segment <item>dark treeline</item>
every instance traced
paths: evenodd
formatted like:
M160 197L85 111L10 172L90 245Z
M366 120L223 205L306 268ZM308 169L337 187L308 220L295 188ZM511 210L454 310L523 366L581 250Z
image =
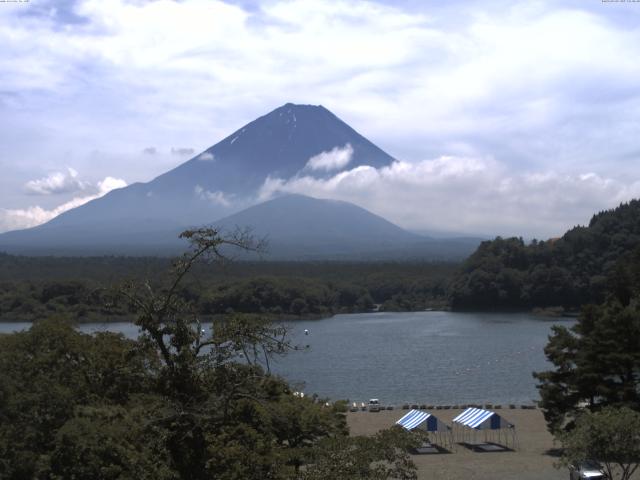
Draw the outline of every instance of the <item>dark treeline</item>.
M598 303L603 300L607 289L607 279L619 259L640 244L640 201L634 200L617 208L594 215L587 227L576 227L568 231L562 238L545 241L533 241L527 245L521 238L497 239L482 243L478 249L464 264L451 283L449 297L451 307L455 309L481 309L512 308L516 309L557 306L575 309L586 303Z
M198 312L204 316L235 312L268 314L280 316L310 317L371 310L408 311L446 305L447 285L457 265L446 263L417 263L265 262L237 262L222 266L199 265L194 267L192 276L181 287L179 295L197 305ZM113 298L112 288L128 280L159 282L170 261L162 258L106 257L85 258L65 257L25 257L0 255L0 320L29 321L55 314L68 314L81 321L100 321L121 320L132 315L130 306Z

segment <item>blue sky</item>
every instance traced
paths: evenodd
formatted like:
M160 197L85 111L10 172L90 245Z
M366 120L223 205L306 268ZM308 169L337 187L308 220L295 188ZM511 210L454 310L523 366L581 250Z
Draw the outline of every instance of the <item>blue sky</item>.
M344 171L330 179L279 179L279 189L353 201L410 229L544 237L558 235L571 226L586 223L592 213L640 195L640 3L589 1L418 1L378 2L305 0L260 2L87 0L50 2L33 0L27 3L0 3L0 169L0 231L36 225L59 213L126 184L147 180L183 162L246 123L286 102L322 104L400 161L393 168Z

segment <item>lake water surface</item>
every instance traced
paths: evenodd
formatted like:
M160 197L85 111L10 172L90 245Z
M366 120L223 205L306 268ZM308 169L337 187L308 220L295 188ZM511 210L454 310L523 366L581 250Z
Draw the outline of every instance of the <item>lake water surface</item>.
M273 364L272 370L282 375L307 394L316 393L328 398L363 401L376 396L383 403L415 402L433 404L478 403L530 403L539 398L531 372L550 368L542 352L553 324L572 325L574 320L540 318L529 314L430 312L399 313L377 313L337 315L328 319L288 322L294 343L306 348L291 353ZM128 322L107 324L82 324L79 329L86 332L106 330L119 331L130 337L137 336L137 328ZM0 333L29 328L29 323L0 323Z

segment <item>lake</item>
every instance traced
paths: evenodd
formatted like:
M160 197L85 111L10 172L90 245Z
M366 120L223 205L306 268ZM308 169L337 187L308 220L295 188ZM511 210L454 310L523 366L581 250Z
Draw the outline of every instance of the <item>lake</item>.
M307 394L317 393L323 397L361 401L378 398L384 403L412 402L434 404L477 403L528 404L539 398L531 372L550 368L543 353L552 324L572 325L576 320L540 317L521 313L482 313L426 312L402 313L376 313L337 315L327 319L287 322L294 344L306 347L292 353L272 364L272 371L282 375ZM129 323L84 324L79 327L84 332L107 330L119 331L130 337L137 336L137 328ZM0 323L0 333L29 328L29 323Z

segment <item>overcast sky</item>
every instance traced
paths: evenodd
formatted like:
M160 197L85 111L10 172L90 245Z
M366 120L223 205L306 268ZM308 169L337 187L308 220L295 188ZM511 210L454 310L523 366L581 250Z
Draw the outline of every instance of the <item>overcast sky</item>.
M557 236L573 225L587 223L592 213L640 196L640 3L593 0L541 1L409 1L379 2L306 0L225 2L197 0L147 2L112 0L0 2L0 231L35 225L64 210L126 184L147 180L185 161L248 122L287 102L322 104L400 161L389 168L345 170L329 180L281 179L280 188L353 201L407 228L493 235Z

